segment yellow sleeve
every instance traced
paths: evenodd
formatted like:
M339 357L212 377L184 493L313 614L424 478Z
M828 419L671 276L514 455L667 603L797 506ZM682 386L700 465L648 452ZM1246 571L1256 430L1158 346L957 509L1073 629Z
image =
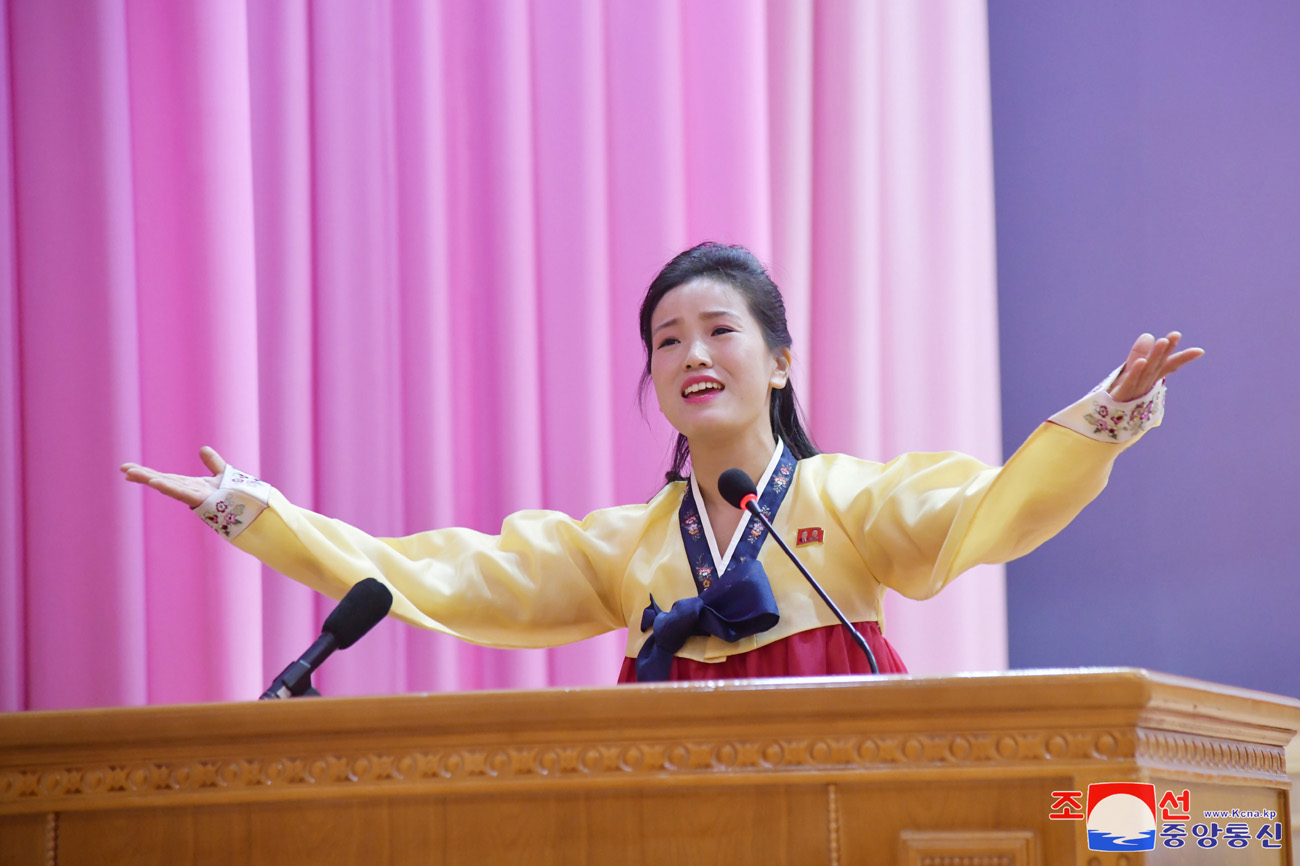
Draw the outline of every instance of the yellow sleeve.
M378 577L394 591L393 617L483 645L512 648L551 646L583 639L626 625L619 600L622 580L645 526L649 505L635 505L596 511L580 522L555 511L523 511L506 518L498 536L457 528L430 531L402 538L376 538L343 522L292 506L278 491L271 490L268 506L232 543L278 571L328 596L339 598L364 577Z
M1139 437L1121 443L1100 441L1049 422L1042 424L1001 468L989 466L967 455L952 453L918 453L904 455L889 463L854 472L832 464L827 467L824 492L829 510L838 513L874 579L915 600L933 596L955 577L977 564L1008 562L1031 551L1065 527L1105 486L1116 457Z

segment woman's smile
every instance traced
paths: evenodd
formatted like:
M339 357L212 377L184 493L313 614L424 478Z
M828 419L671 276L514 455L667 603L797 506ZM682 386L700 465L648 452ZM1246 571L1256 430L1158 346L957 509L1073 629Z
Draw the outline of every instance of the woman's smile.
M705 375L695 375L689 377L685 380L681 395L688 403L701 403L710 401L720 395L726 387L714 377Z

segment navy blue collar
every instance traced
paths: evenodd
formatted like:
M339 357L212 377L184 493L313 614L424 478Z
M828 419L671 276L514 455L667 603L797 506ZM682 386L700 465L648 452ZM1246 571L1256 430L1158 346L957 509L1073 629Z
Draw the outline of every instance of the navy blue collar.
M688 482L679 511L679 522L687 557L698 593L708 590L718 579L717 568L707 541L692 486ZM780 457L759 499L759 508L769 520L773 519L790 487L797 462L788 447L782 442ZM768 533L762 522L749 514L745 533L733 552L723 578L731 575L738 562L756 560Z

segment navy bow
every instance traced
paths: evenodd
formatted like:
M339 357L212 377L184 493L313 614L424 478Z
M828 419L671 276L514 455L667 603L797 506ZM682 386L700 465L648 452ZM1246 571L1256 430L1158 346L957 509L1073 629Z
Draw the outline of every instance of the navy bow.
M636 666L637 680L641 682L669 680L673 657L689 637L695 635L712 635L731 642L771 629L779 620L778 608L763 566L756 560L734 563L725 579L716 582L699 595L678 600L667 611L661 610L652 597L642 616L641 630L653 630L638 654Z

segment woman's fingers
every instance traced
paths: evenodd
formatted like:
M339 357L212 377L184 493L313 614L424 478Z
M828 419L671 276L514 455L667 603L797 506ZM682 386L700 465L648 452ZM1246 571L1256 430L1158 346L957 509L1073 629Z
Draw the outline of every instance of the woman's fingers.
M142 484L180 501L193 508L201 504L207 497L214 486L208 479L162 473L137 464L128 463L121 466L127 481Z
M200 451L201 458L209 470L214 472L213 476L195 477L161 472L139 464L130 462L122 464L120 468L128 481L145 485L181 502L193 508L203 503L206 499L219 485L220 475L225 469L225 462L213 449L206 447Z
M1148 333L1143 333L1135 341L1118 375L1109 390L1112 396L1123 401L1128 399L1125 395L1134 392L1138 386L1138 381L1147 367L1147 358L1156 342L1154 336Z
M1176 351L1182 337L1181 333L1175 331L1169 333L1166 337L1167 345L1160 354L1158 359L1153 357L1152 361L1153 375L1151 386L1160 379L1165 378L1192 361L1204 355L1204 350L1199 348L1193 348L1180 351Z
M125 475L127 480L137 483L147 484L151 477L157 474L156 471L134 463L124 463L120 468Z
M1143 359L1149 356L1156 341L1154 336L1149 333L1142 333L1135 341L1131 349L1125 364L1126 369L1139 359Z
M1165 337L1154 341L1146 358L1140 376L1135 377L1136 383L1134 390L1133 397L1139 396L1148 392L1163 376L1164 362L1170 350L1171 344L1169 338Z
M1130 399L1129 395L1136 392L1138 379L1142 376L1146 365L1146 358L1139 358L1128 363L1108 390L1111 396L1122 403Z
M1188 363L1204 355L1204 350L1197 348L1175 352L1182 338L1181 332L1173 331L1158 340L1151 334L1142 334L1135 342L1121 372L1109 390L1112 396L1121 402L1126 402L1148 393L1157 383Z
M215 450L209 446L204 446L199 450L200 457L205 466L215 475L220 476L225 470L227 464Z
M1167 376L1189 363L1204 355L1204 350L1200 348L1193 348L1181 351L1169 357L1165 363L1165 375Z

